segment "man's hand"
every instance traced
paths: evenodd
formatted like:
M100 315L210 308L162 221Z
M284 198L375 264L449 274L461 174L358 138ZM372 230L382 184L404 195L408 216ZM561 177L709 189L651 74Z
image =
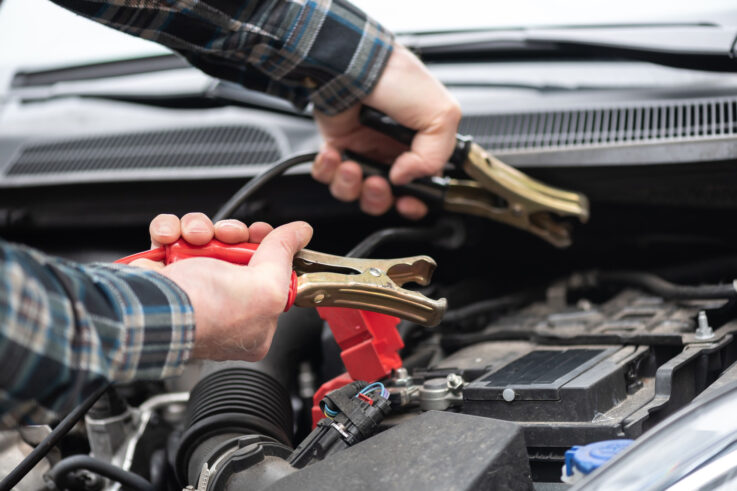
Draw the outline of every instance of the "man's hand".
M230 243L248 241L261 244L248 265L240 266L209 258L196 258L180 261L167 266L147 260L134 261L133 265L155 269L172 280L186 292L194 309L196 327L193 357L217 360L239 360L257 361L266 355L275 331L277 318L286 306L294 254L307 245L312 235L312 228L304 222L294 222L274 229L265 223L255 223L249 227L237 220L225 220L214 224L202 213L191 213L180 219L172 215L159 215L150 224L152 247L172 243L182 237L192 244L203 245L213 238Z
M360 124L358 118L360 107L356 106L336 116L328 116L316 112L315 118L325 143L313 165L312 174L315 179L328 185L333 196L343 201L352 201L360 198L361 209L368 214L377 215L383 214L391 208L393 200L389 183L381 177L373 176L363 180L360 166L354 161L342 161L341 154L345 148L388 163L393 163L390 173L390 181L397 185L405 184L416 178L436 174L441 171L451 154L455 144L455 137L461 113L458 103L441 83L435 79L418 59L402 46L396 45L384 71L373 91L361 102L385 113L398 122L418 131L409 149L390 138ZM427 206L413 197L401 197L396 202L397 211L409 218L418 219L426 214Z

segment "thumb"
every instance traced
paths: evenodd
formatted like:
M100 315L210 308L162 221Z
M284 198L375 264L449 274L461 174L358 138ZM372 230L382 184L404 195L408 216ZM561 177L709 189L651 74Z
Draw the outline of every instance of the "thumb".
M418 131L413 139L410 151L405 152L398 157L390 169L390 179L394 184L401 185L406 184L416 178L438 174L442 170L454 148L457 122L454 116L449 116L437 123L432 123Z
M249 267L258 269L278 285L288 285L291 277L293 256L310 241L313 231L311 226L305 222L293 222L281 226L270 232L261 242L249 263Z

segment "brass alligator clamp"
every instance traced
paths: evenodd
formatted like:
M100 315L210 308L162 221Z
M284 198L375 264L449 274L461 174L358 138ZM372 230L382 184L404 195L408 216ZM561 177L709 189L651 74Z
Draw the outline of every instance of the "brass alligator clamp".
M395 259L376 259L348 258L304 249L295 254L289 295L285 311L293 305L304 307L341 307L367 310L395 316L426 326L435 326L441 321L447 307L446 299L433 300L417 292L401 288L405 283L412 282L427 286L437 264L430 256L417 256ZM246 266L257 249L259 244L249 243L227 244L214 240L202 246L192 245L181 239L174 243L125 257L115 262L127 264L139 258L168 263L195 257L209 257Z
M570 225L562 220L571 217L585 224L589 217L589 204L587 198L582 194L549 186L500 161L466 136L458 135L450 161L461 169L472 179L454 179L446 177L433 177L416 180L406 186L395 186L394 190L400 194L409 194L422 199L430 205L439 204L444 210L489 218L525 230L538 236L557 247L567 247L572 243ZM400 125L385 115L365 105L361 110L360 117L362 123L393 138L409 146L416 131ZM359 162L368 174L386 174L386 167L354 153L346 152L347 156Z

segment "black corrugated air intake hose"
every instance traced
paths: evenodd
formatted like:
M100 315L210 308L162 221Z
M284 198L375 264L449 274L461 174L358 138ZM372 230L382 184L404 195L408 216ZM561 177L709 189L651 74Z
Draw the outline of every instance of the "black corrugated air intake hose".
M183 485L196 484L203 467L244 446L246 441L250 444L257 443L261 452L277 455L290 455L292 442L292 410L289 397L283 386L271 376L252 368L246 362L227 362L208 365L203 371L203 376L192 391L188 405L185 429L179 440L175 461L177 475Z

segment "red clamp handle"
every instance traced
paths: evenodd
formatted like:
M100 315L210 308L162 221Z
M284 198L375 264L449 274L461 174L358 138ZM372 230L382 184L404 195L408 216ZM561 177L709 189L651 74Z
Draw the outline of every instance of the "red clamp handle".
M162 261L166 264L170 264L176 261L198 257L208 257L240 265L247 265L258 248L259 244L245 242L234 244L227 244L214 239L204 245L199 246L190 244L180 238L174 243L128 256L115 261L115 263L127 264L138 259L148 259L154 261ZM294 303L297 293L297 277L296 272L292 271L287 303L284 310L287 311Z

